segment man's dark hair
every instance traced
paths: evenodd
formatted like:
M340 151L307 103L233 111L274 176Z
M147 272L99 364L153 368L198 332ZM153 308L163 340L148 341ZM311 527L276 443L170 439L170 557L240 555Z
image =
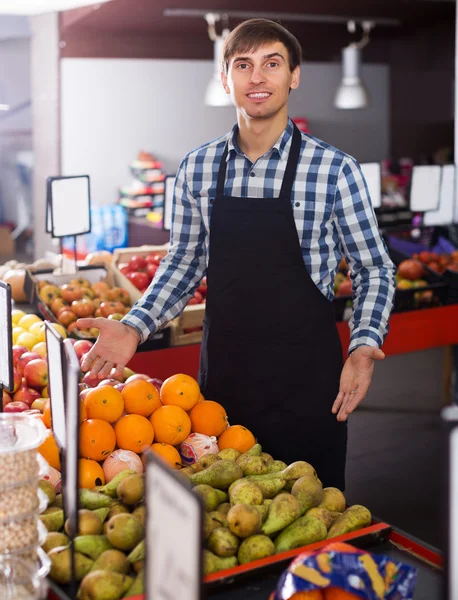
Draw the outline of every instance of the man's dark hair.
M255 18L243 22L236 27L228 36L224 41L222 59L222 69L227 75L230 59L237 54L242 54L251 52L266 44L274 42L281 42L288 49L290 71L292 72L301 62L302 58L302 49L296 37L292 34L283 26L271 20L260 18Z

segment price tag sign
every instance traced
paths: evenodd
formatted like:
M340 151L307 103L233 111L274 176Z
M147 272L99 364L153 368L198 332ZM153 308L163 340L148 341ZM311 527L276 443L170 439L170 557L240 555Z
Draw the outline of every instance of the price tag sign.
M55 238L85 234L91 232L90 197L90 183L88 174L79 176L57 177L50 177L47 181L47 204L46 229Z
M65 450L65 478L63 481L64 488L66 492L64 496L64 510L69 520L70 531L69 532L72 539L78 535L78 491L79 487L78 474L79 442L79 389L78 389L80 370L80 365L71 340L66 339L63 341L64 349L64 363L66 367L66 422L67 426L66 431L67 446Z
M456 169L455 165L444 165L441 170L440 200L438 209L434 211L429 211L424 214L423 223L425 226L448 225L452 224L454 219L454 209L456 182Z
M2 387L8 391L12 391L14 386L13 375L12 342L12 324L11 313L12 309L11 292L11 288L9 284L0 281L0 393Z
M373 208L382 208L381 182L381 168L380 163L361 163L360 166L366 181L371 201Z
M433 165L429 166L414 166L412 173L412 179L410 199L410 209L414 212L423 212L439 209L440 193L441 167Z
M172 214L173 202L175 183L176 176L166 176L164 184L164 200L163 229L170 232L172 221Z
M182 598L189 600L202 600L202 534L203 510L200 498L192 492L189 486L167 467L153 453L149 453L147 460L146 477L146 502L147 506L146 533L146 556L145 571L146 599L151 600L168 600Z
M49 393L51 406L52 426L53 431L57 444L61 450L65 450L67 445L66 424L66 415L64 377L64 364L63 339L57 331L52 327L52 323L45 321L46 335L49 386Z

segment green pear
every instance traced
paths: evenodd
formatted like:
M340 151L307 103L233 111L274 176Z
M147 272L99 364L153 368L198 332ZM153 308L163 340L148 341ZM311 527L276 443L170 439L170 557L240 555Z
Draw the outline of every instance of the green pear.
M105 551L113 548L113 546L105 535L80 535L74 538L74 547L76 551L88 556L93 560L95 560Z
M245 564L253 561L271 556L275 554L275 546L273 542L269 537L260 534L256 534L242 541L238 551L238 560L239 564Z
M232 461L224 460L221 459L200 472L190 475L190 480L193 485L206 484L211 486L217 489L224 490L228 489L232 482L243 477L243 472L240 466Z
M227 501L228 495L224 492L218 489L216 489L206 484L200 484L193 487L193 492L197 494L202 500L205 511L209 512L215 510L218 505L222 503Z
M132 564L133 571L137 574L143 569L144 569L145 563L144 559L140 561L137 561L133 563Z
M119 500L124 504L128 506L138 504L144 497L145 489L144 476L137 473L136 474L130 475L124 478L118 485L116 489L116 494Z
M121 513L113 517L108 521L107 526L106 535L114 547L123 551L132 550L144 537L144 527L136 517L130 514Z
M238 565L238 561L236 556L223 558L216 555L208 550L204 549L203 554L203 574L206 575L217 572L221 570L232 568Z
M145 526L146 518L146 506L144 505L139 505L132 511L132 515L136 517L141 522L143 526Z
M216 454L208 454L203 456L197 461L196 466L198 469L200 466L201 470L203 470L207 468L216 462L220 460L222 460L221 457Z
M43 513L38 516L41 521L45 526L49 532L57 532L61 530L64 524L64 514L63 509L56 507L48 507Z
M242 468L244 476L256 475L260 475L265 474L269 472L269 463L268 459L260 456L252 456L247 454L243 454L236 462Z
M145 540L141 540L133 549L129 554L127 557L128 562L132 564L145 558Z
M285 462L278 460L274 460L273 462L269 464L269 473L278 473L283 471L287 468L287 464Z
M269 512L269 507L263 504L259 505L254 505L260 514L261 518L261 524L264 524L267 519Z
M110 548L101 553L97 558L91 567L91 571L100 570L114 571L123 574L128 574L130 569L130 565L124 553L116 549Z
M96 570L87 574L81 582L77 595L77 600L119 600L129 589L133 583L133 578L124 574L105 570Z
M218 513L208 513L204 511L203 514L203 531L202 535L204 540L207 540L215 527L218 526L213 520L211 515L214 514L220 514ZM221 517L224 515L220 515Z
M320 503L323 497L323 491L321 482L317 479L315 475L311 474L312 475L305 475L301 477L294 483L291 494L297 498L301 506L301 515L306 513L311 508L319 506Z
M227 515L231 507L231 506L230 502L224 502L218 506L216 510L221 513Z
M128 508L128 507L123 504L118 500L114 500L116 501L112 501L107 517L108 521L112 516L114 516L117 514L124 513L128 513L130 512Z
M102 507L104 508L95 509L93 512L99 516L101 520L102 524L104 523L107 518L110 511L111 510L107 507Z
M334 520L331 514L326 508L315 507L308 510L305 514L305 516L316 518L323 521L328 530L329 529Z
M329 538L335 537L358 530L371 524L372 520L372 516L369 510L365 507L361 505L354 505L346 509L345 512L332 523L327 536Z
M323 497L319 505L319 507L325 508L330 511L334 511L342 513L346 508L346 500L344 495L338 488L332 487L328 487L323 489Z
M242 454L239 450L230 448L220 450L217 455L218 456L222 459L227 460L231 460L235 462Z
M292 528L288 528L281 532L275 540L275 544L276 552L279 553L297 548L326 539L327 533L326 527L322 521L314 518L308 518L306 519L302 525L298 525Z
M228 557L235 556L237 553L239 545L239 538L231 532L227 527L217 527L212 532L207 542L208 549L219 557Z
M301 506L298 500L293 495L286 493L281 493L274 498L269 510L268 516L264 524L261 529L262 533L266 535L271 535L280 531L286 527L300 516L301 512Z
M53 505L54 506L61 508L63 508L63 497L62 493L60 493L56 495L56 498Z
M227 519L228 527L232 533L238 537L245 538L250 536L258 532L261 526L261 515L255 506L244 504L237 504L231 508L227 515Z
M273 463L274 462L274 458L270 454L265 452L261 452L260 456L268 461L269 465Z
M51 561L50 576L56 583L63 584L68 584L71 580L71 551L69 546L60 546L54 548L49 551L48 555ZM75 577L77 581L80 581L89 571L93 563L91 559L80 553L76 552L75 555Z
M46 480L40 479L38 482L38 487L44 492L48 499L48 506L49 506L53 505L56 500L56 493L53 484Z
M66 534L62 533L52 531L54 532L49 532L43 545L42 544L42 548L47 554L52 549L59 546L65 546L69 544L70 540Z
M105 507L109 507L111 503L110 497L103 493L95 492L91 490L87 489L79 489L79 503L80 507L85 509L92 510Z
M125 469L115 475L111 481L100 488L99 492L112 498L116 498L116 491L119 484L123 479L131 475L137 474L135 470Z
M144 594L144 570L143 568L139 570L133 583L123 597L126 598L132 598L133 596L142 595Z
M102 533L103 528L103 524L99 515L92 511L85 509L80 509L78 512L78 536L93 535L97 535ZM69 519L66 520L64 529L67 534L70 535L70 524Z
M256 456L260 456L262 452L262 446L258 443L256 443L251 449L244 453L245 455Z
M255 483L259 486L262 492L264 498L270 499L275 497L285 486L286 481L284 479L281 473L273 473L264 475L250 476L246 478L246 479Z
M308 463L304 461L298 461L291 463L283 472L283 476L286 481L293 479L296 480L305 475L312 475L317 476L314 467Z
M227 527L227 514L224 514L218 511L212 511L208 513L204 513L204 514L208 514L211 520L212 526L212 530L216 527Z
M244 479L240 479L233 483L229 489L230 502L231 506L239 504L261 505L264 499L261 488L254 482Z

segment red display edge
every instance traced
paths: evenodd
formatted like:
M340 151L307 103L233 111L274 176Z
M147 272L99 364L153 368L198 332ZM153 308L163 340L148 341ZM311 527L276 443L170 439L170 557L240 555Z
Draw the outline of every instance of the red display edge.
M444 565L444 559L442 555L430 548L421 544L420 542L412 539L396 530L392 530L389 536L389 541L401 549L415 556L439 569L443 569Z

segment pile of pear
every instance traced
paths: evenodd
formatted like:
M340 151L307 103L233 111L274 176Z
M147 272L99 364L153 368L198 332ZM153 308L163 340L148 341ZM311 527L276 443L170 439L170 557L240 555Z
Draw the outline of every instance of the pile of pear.
M348 507L344 495L339 489L332 487L324 488L313 466L302 460L288 465L263 452L260 444L256 444L252 449L243 454L234 449L225 449L216 454L203 456L197 463L178 472L189 481L194 492L200 496L204 509L203 537L205 541L203 562L205 575L233 567L348 533L370 525L372 520L370 511L360 504Z
M131 470L122 470L108 484L92 489L79 489L79 522L77 535L74 539L75 561L75 577L79 584L77 600L118 600L144 593L145 523L145 509L144 500L145 488L144 477ZM64 522L63 499L61 494L56 494L52 485L47 481L41 480L39 485L48 497L48 508L39 517L49 532L42 547L51 561L50 577L59 585L67 585L72 580L69 521Z

